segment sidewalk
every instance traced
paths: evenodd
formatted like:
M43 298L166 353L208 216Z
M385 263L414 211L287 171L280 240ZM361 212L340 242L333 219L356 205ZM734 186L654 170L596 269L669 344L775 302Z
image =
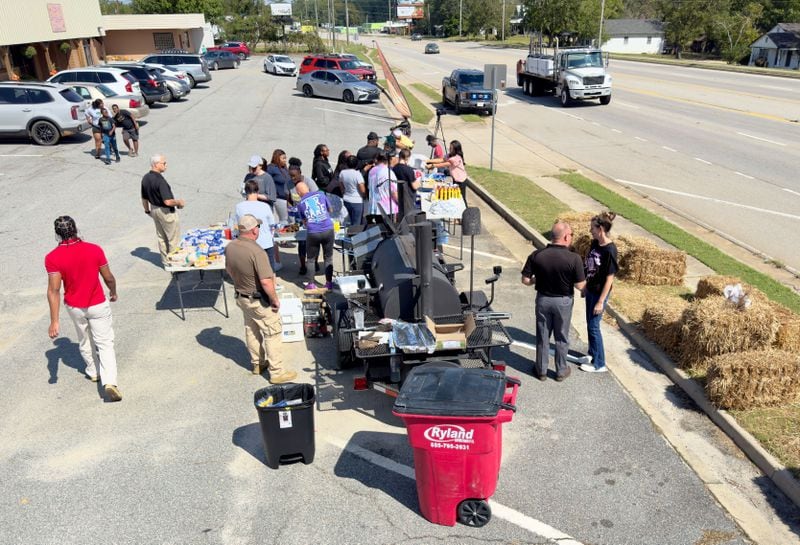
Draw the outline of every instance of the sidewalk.
M610 368L616 379L632 396L669 441L753 540L760 544L772 543L779 544L796 542L796 534L771 512L764 490L754 484L761 473L751 464L731 464L725 449L742 450L796 505L800 506L800 483L751 436L723 411L718 411L705 400L704 392L632 326L626 318L610 309L621 331L604 327L615 365ZM653 211L747 264L799 289L800 282L788 273L762 263L750 253L662 208L566 158L502 123L502 112L495 124L493 168L525 176L576 211L601 210L602 205L553 177L563 170L576 170L642 206ZM484 122L464 122L457 116L441 116L442 131L447 140L460 140L469 163L489 168L492 118L484 118ZM680 423L683 419L670 399L673 386L677 385L733 440L724 442L704 437L690 437ZM547 242L539 233L514 217L499 204L499 214L539 247ZM693 290L701 277L715 272L694 258L688 257L685 284ZM646 236L665 246L665 242L621 217L615 223L615 234ZM648 369L639 361L634 361L635 346L646 353L664 374L659 377L651 376L656 367ZM576 303L573 313L573 325L584 323L583 306ZM521 265L531 247L523 248L514 253ZM404 74L399 74L400 83L413 90ZM414 90L414 94L427 105L431 100Z

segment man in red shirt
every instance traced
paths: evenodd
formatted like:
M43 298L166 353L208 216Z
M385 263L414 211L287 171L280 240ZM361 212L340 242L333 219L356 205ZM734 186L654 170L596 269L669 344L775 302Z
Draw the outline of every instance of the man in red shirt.
M122 397L117 385L117 367L114 345L111 309L99 281L98 272L109 290L109 301L117 301L116 282L103 251L99 246L84 241L78 237L75 221L70 216L60 216L55 221L55 232L60 240L59 246L45 256L45 267L48 273L48 286L47 295L50 311L49 337L55 338L60 334L59 313L61 285L63 281L65 306L76 327L80 351L86 364L86 376L93 382L102 381L107 401L120 401Z

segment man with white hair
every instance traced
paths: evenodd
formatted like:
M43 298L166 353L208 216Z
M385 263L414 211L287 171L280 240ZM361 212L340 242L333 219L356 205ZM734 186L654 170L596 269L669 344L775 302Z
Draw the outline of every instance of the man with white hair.
M184 208L185 204L184 200L175 198L169 185L163 175L167 167L167 162L163 154L158 154L151 157L150 161L151 169L142 179L141 186L141 199L145 214L150 215L155 223L159 249L161 255L162 263L166 263L167 254L178 247L181 238L179 220L176 210Z

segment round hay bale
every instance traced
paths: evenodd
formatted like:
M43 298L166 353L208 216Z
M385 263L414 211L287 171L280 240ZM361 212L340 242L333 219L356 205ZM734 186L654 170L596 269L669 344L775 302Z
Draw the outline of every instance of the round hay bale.
M687 302L681 299L671 298L666 298L659 300L657 305L646 308L642 316L641 325L646 336L658 345L674 360L680 356L682 343L682 316L688 306Z
M772 349L733 353L716 356L710 359L706 379L706 391L709 398L717 407L725 409L744 410L760 407L771 407L784 405L800 398L800 355L790 352Z
M711 357L729 353L769 348L774 341L778 326L775 314L770 305L763 301L755 300L749 308L739 308L721 296L711 296L706 298L694 300L687 308L682 318L682 341L681 354L679 362L682 367L703 371L707 366L707 360Z
M781 350L800 353L800 315L797 314L777 303L770 302L771 307L775 313L778 324L774 346Z

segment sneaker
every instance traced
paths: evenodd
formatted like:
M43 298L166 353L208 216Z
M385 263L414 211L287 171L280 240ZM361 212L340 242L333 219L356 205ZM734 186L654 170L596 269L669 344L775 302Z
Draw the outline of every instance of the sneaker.
M115 161L118 163L119 163L121 159L120 156L121 155L116 155Z
M284 372L274 376L270 376L269 382L272 384L281 384L289 382L293 380L297 377L297 373L293 371L284 371Z
M603 373L607 372L607 368L608 367L604 366L597 368L591 363L585 363L580 365L580 368L582 371L594 373Z
M99 376L86 374L85 377L92 382L95 383L99 381Z
M557 382L561 382L567 379L571 374L571 369L568 367L566 371L567 372L562 375L557 375L555 379Z
M112 402L116 402L122 400L122 396L119 390L116 385L105 385L105 393L108 401Z
M283 266L282 263L276 263L273 270L275 271L273 272L277 272L281 270L282 270Z
M311 282L309 283L307 283L304 287L305 290L313 290L317 289L317 285L315 283Z
M306 266L301 266L298 272L299 276L304 276L307 274L307 270Z
M324 284L324 288L328 290L332 290L333 288L333 283L331 282L327 282Z

